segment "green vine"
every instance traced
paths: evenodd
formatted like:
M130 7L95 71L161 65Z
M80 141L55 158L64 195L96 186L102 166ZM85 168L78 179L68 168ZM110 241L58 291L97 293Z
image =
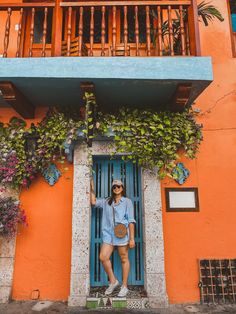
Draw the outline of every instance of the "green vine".
M188 158L195 158L202 138L201 126L196 123L194 118L194 114L190 109L182 113L162 112L156 112L145 110L141 110L121 109L117 115L106 114L101 112L97 114L96 118L88 108L94 105L94 98L92 93L87 93L85 99L87 107L87 115L83 114L79 116L74 115L73 117L57 110L50 110L44 119L36 126L26 127L25 121L13 117L7 125L0 123L0 181L2 185L9 185L16 189L23 187L29 187L34 178L39 174L52 162L58 161L64 163L65 156L64 152L65 144L70 145L78 138L78 130L82 131L87 137L87 143L98 135L106 136L109 131L112 131L116 153L122 154L124 159L136 162L143 167L152 169L157 167L160 179L168 175L173 177L172 171L175 166L175 162L179 158L178 153L182 148ZM36 146L33 150L27 147L27 136L35 135Z
M92 144L93 134L95 118L96 106L95 95L91 92L85 92L84 98L86 105L86 111L87 115L85 118L85 129L82 131L86 134L87 138L87 142L90 147Z
M49 111L45 118L36 126L26 127L26 123L21 119L13 117L7 125L0 123L0 181L2 186L8 186L8 185L17 190L21 189L23 187L29 187L32 182L38 174L42 173L45 168L52 162L59 162L63 163L65 158L64 153L64 144L66 141L71 142L76 138L75 130L85 123L81 120L75 121L62 113L55 111ZM32 150L27 145L27 137L34 134L37 146Z
M102 134L107 133L110 127L115 134L114 141L117 153L124 154L123 159L138 162L139 165L145 168L153 168L157 167L158 171L159 177L163 178L167 175L172 176L171 172L175 166L175 162L179 157L178 152L183 148L187 157L192 159L195 158L202 138L201 126L195 123L193 111L186 111L182 113L160 112L160 113L149 111L122 109L117 116L106 114L100 114L98 119L100 123L98 130Z
M21 185L26 185L29 180L33 179L34 175L34 171L30 171L33 163L33 159L28 159L25 148L25 137L24 137L26 125L25 121L13 117L5 127L3 123L0 124L0 134L1 138L0 143L0 177L2 185L7 184L11 185L15 189Z
M62 163L65 158L64 153L64 144L67 140L70 144L76 137L75 130L81 127L85 123L81 120L76 121L66 116L62 113L54 111L50 111L47 115L41 122L38 126L37 129L38 136L36 153L38 157L38 170L42 170L52 161L58 160Z

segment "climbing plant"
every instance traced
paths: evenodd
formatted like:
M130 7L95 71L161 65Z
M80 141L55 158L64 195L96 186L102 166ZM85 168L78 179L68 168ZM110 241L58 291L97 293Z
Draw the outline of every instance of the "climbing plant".
M37 170L41 171L52 161L57 160L61 162L65 159L64 152L64 144L66 140L70 141L76 138L75 130L85 125L85 122L82 120L75 120L71 118L63 113L57 111L49 111L45 118L40 122L37 128L38 137L37 142L37 147L35 153L37 156Z
M5 126L2 122L0 126L0 181L1 185L5 186L9 185L13 188L18 190L23 187L29 187L33 179L40 173L53 161L63 162L65 158L64 153L64 143L66 139L75 137L73 130L81 126L84 122L81 120L76 121L57 111L50 110L45 117L37 126L32 125L28 129L24 120L14 117ZM27 146L27 137L34 134L36 143L33 150Z
M35 165L36 165L34 156L28 158L25 148L25 138L24 136L26 127L26 123L21 119L15 118L13 117L7 125L0 123L0 180L2 185L9 185L16 189L20 186L27 186L31 180L35 177L36 171Z
M29 187L33 179L45 169L52 162L58 161L63 163L65 158L64 149L66 143L70 145L78 138L78 130L88 137L90 141L98 136L105 136L113 134L113 142L116 152L122 154L124 159L136 162L141 166L147 168L157 168L160 179L168 175L173 177L172 169L175 167L175 161L179 158L178 154L181 149L185 151L186 156L190 158L195 158L202 138L201 125L197 124L194 117L194 113L190 109L180 113L173 113L168 111L162 112L157 112L145 110L129 109L123 108L116 115L99 112L96 117L96 125L95 122L95 117L88 112L87 116L81 115L75 118L57 110L50 110L43 120L36 126L27 127L25 121L16 118L12 118L7 125L0 124L0 181L2 185L9 185L16 189L24 187ZM27 145L27 137L34 133L36 144L32 151ZM93 99L93 94L87 94L86 100L92 105ZM93 133L88 133L93 127Z
M193 111L186 111L182 113L173 113L168 111L158 113L158 112L138 110L122 109L118 115L100 114L98 119L100 122L97 131L104 135L110 130L115 133L114 141L116 152L123 154L123 159L130 160L137 162L141 166L147 168L153 168L157 167L160 179L167 175L172 176L172 171L175 166L175 162L179 157L178 153L182 148L185 152L185 155L191 159L195 158L202 138L201 126L195 122Z
M0 198L0 235L6 237L12 238L16 235L17 231L18 224L23 224L21 225L27 226L26 216L25 213L20 207L19 201L16 200L11 197L2 197L4 198Z

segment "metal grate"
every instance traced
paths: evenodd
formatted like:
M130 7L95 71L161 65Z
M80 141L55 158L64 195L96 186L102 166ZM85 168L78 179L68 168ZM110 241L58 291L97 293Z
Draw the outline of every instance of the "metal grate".
M236 259L221 259L223 260L216 259L208 260L204 259L199 261L200 276L200 280L199 285L201 296L201 302L209 304L210 303L236 303Z

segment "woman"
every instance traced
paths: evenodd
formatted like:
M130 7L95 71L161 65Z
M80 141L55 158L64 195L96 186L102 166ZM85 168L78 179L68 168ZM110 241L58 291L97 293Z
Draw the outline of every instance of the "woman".
M122 266L122 285L118 297L124 297L127 295L128 291L127 285L130 266L128 255L128 248L135 248L134 231L134 222L135 224L133 205L130 199L126 198L124 187L122 181L118 180L114 180L112 183L111 197L104 199L96 199L93 187L93 183L91 180L91 205L102 208L103 209L102 220L102 240L103 242L100 253L100 259L107 274L110 282L109 287L105 290L105 295L110 295L119 284L119 283L114 274L111 263L110 258L115 246L117 246ZM114 233L114 224L121 223L125 225L127 229L127 234L122 238L116 237Z

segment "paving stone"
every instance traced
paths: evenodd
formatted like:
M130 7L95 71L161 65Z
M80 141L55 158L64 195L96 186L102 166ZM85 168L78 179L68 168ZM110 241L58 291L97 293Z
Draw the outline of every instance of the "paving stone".
M62 314L100 314L104 313L111 314L169 314L181 314L192 313L187 311L186 312L186 307L194 307L200 310L196 313L203 314L217 314L232 313L236 314L236 304L218 305L217 304L211 305L203 305L195 303L183 304L170 304L167 308L147 309L132 308L127 309L111 308L111 302L109 308L105 310L104 308L88 309L90 310L78 306L68 307L67 302L55 302L48 308L44 309L41 313L48 314L53 314L57 313ZM12 301L7 304L0 304L0 314L32 314L37 312L32 311L32 307L36 304L41 302L29 301ZM108 299L110 302L110 298L106 298L108 302Z
M189 305L184 308L186 312L191 313L196 313L200 311L196 306L192 305Z
M53 303L54 302L49 301L39 301L41 302L37 302L32 308L33 311L37 311L39 312L45 309L50 307Z
M129 292L127 296L127 299L135 299L142 298L147 296L147 294L145 290L142 286L129 286ZM91 288L90 289L90 297L105 297L105 295L104 293L107 287L93 287ZM119 292L120 288L119 286L118 288L114 290L114 292L109 296L112 297L116 297Z

